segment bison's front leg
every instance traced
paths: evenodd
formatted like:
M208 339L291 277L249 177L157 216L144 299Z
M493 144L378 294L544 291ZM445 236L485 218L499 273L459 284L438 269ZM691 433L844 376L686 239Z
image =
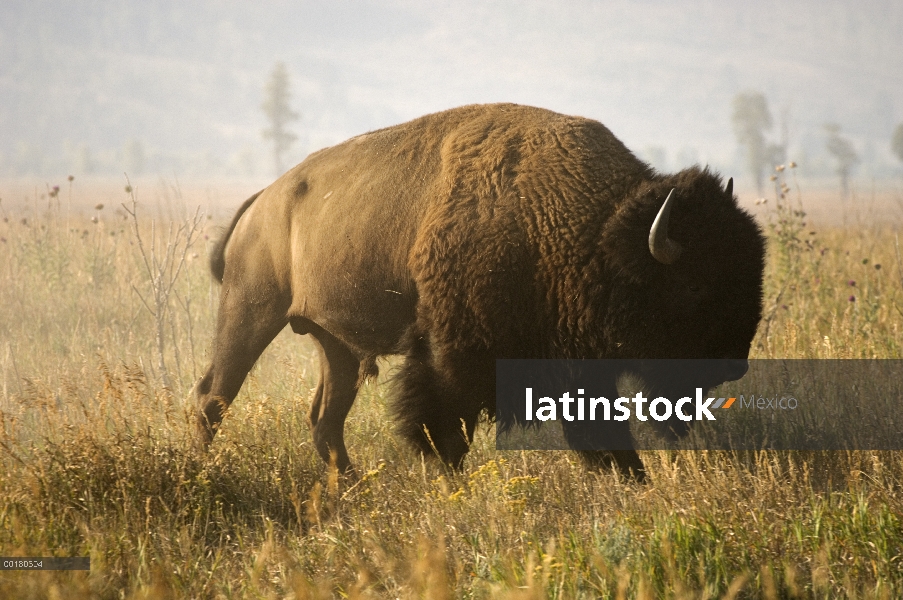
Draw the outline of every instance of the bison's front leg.
M426 456L434 456L450 467L460 469L470 446L480 413L494 398L494 360L479 354L443 352L444 362L437 364L436 355L427 345L426 336L410 335L408 340L409 346L405 362L397 378L398 385L393 405L399 433L412 445Z
M635 449L631 432L627 423L601 422L563 422L564 435L569 445L576 450L588 467L605 471L615 464L625 477L632 478L641 483L645 481L645 471L643 463Z
M622 476L640 483L645 483L646 477L644 465L636 450L595 450L591 451L578 451L578 454L589 469L604 471L610 470L612 466L617 466Z

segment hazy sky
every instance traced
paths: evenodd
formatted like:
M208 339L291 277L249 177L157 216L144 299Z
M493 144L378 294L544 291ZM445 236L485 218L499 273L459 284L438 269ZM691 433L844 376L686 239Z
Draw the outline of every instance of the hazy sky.
M121 173L130 145L144 153L144 168L195 174L259 175L270 171L268 149L259 132L267 125L260 108L265 80L276 61L284 61L291 75L294 108L302 114L290 161L356 134L457 105L476 102L513 101L599 119L637 153L662 158L671 170L697 160L725 168L738 168L738 152L730 121L730 100L744 89L765 93L776 123L771 138L779 142L784 122L791 152L825 170L823 123L837 122L865 159L862 169L888 174L899 165L888 150L891 131L903 118L903 2L881 0L862 7L850 2L728 2L464 1L441 4L417 1L331 2L84 2L4 0L0 10L0 171L89 169Z

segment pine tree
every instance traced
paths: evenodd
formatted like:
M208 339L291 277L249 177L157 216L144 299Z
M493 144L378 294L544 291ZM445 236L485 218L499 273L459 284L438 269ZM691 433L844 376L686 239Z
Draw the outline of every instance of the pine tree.
M900 123L893 132L891 143L891 147L893 152L902 163L903 161L903 123Z
M747 166L756 183L758 194L762 194L764 182L764 170L777 148L767 146L763 132L772 127L772 118L763 94L756 92L746 92L737 95L733 101L733 107L732 120L738 143L746 148Z
M298 119L300 115L290 108L290 93L288 72L283 62L277 62L265 87L265 98L261 107L271 126L262 132L265 139L271 140L273 144L273 152L274 164L277 177L284 172L283 156L297 138L295 134L288 130L288 124Z
M849 177L855 165L859 163L860 159L851 141L841 135L841 129L839 125L834 123L827 123L824 127L828 135L826 142L826 149L833 155L837 162L836 172L840 178L841 190L843 198L847 198L849 191Z

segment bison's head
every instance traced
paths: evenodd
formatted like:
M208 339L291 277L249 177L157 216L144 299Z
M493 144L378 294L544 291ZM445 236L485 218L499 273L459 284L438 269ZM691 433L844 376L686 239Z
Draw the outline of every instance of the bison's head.
M746 361L762 312L762 283L765 254L764 236L752 217L737 206L730 181L725 187L719 177L706 170L695 168L641 185L606 224L602 240L609 290L603 326L609 354L623 358L666 359L726 359L716 371L703 375L710 387L742 377L746 370ZM663 395L687 395L687 389L661 389L652 376L644 376L652 390Z

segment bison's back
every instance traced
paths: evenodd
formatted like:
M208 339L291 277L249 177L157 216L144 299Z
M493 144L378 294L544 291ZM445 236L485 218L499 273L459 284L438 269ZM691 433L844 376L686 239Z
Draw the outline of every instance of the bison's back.
M483 347L510 344L514 340L523 345L543 343L536 327L524 330L523 322L535 317L553 329L564 316L546 310L555 303L556 286L572 287L576 279L584 279L593 257L587 254L586 239L595 235L615 209L617 203L648 170L604 126L594 121L530 107L504 104L465 106L359 136L311 155L263 192L241 221L251 223L245 237L267 245L266 253L276 257L277 280L291 291L292 314L312 320L364 354L382 354L395 351L403 334L417 318L432 320L434 334L472 340Z

